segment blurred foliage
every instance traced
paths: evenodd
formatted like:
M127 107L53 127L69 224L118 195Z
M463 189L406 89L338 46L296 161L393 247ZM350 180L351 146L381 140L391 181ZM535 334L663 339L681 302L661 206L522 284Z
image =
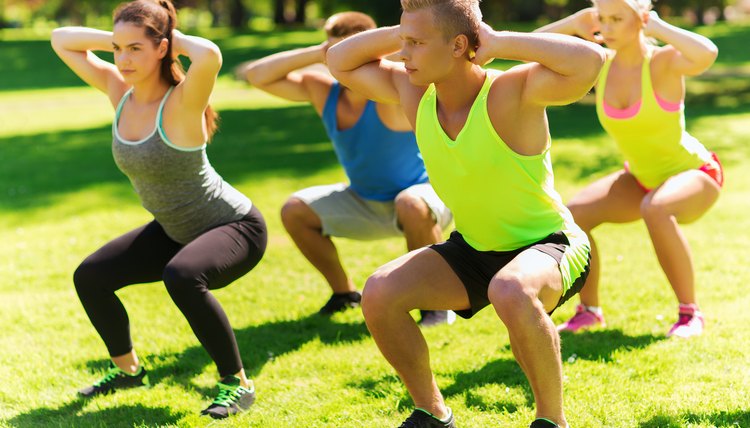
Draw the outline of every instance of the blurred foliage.
M358 10L372 15L380 25L396 24L401 13L399 0L173 0L177 8L193 10L191 17L206 15L207 19L190 18L192 22L214 27L227 26L238 29L247 28L254 18L264 19L276 26L302 26L321 19L335 12L346 10ZM51 21L64 24L89 25L93 22L110 17L113 10L122 0L0 0L0 28L7 26L29 26L38 21ZM482 7L487 22L529 22L554 20L590 5L590 0L483 0ZM686 15L699 24L708 16L708 20L723 19L725 7L739 0L658 0L654 5L662 15Z

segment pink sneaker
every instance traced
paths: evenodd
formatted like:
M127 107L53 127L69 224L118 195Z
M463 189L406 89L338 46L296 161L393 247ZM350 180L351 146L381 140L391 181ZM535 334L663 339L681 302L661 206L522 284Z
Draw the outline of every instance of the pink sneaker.
M600 314L587 310L586 306L579 304L576 308L576 314L569 320L557 326L557 331L560 332L564 331L575 332L588 329L595 327L605 327L606 323L602 313Z
M699 335L703 332L705 322L704 318L697 305L693 304L681 304L679 307L679 317L677 322L675 323L667 334L667 338L674 336L682 338L687 338Z

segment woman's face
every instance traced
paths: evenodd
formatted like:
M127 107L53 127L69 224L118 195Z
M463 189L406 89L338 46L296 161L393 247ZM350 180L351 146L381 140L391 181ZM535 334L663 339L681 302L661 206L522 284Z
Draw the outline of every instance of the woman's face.
M624 0L596 0L596 9L600 25L600 33L608 47L615 50L633 43L639 43L644 21L642 16L638 13Z
M164 39L158 44L154 44L153 40L146 35L144 28L129 22L119 22L114 26L113 33L114 62L127 84L132 84L150 78L155 73L159 73L161 62L166 53L168 41Z

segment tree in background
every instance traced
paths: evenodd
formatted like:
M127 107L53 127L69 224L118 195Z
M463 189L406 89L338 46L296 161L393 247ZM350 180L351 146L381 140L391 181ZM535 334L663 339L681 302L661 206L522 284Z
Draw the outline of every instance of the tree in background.
M371 14L380 25L392 25L398 23L401 11L399 0L173 0L178 8L186 7L208 11L212 17L212 26L229 26L240 30L247 27L251 13L259 11L272 18L274 23L281 26L297 26L307 24L309 5L317 8L316 18L324 18L336 12L347 10L356 10ZM9 18L6 11L11 7L21 7L30 12L32 19L40 18L53 19L58 22L85 25L88 18L110 16L112 11L122 0L0 0L0 28ZM516 21L531 22L541 19L554 20L591 5L590 0L486 0L481 4L487 20L496 23ZM673 16L687 13L693 15L697 24L703 24L707 10L718 10L718 19L722 20L725 7L738 0L658 0L655 5L660 14Z

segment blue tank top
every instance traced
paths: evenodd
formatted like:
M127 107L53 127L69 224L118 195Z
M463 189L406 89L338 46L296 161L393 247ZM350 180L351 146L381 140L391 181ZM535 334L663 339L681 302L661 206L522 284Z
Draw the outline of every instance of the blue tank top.
M402 132L393 131L384 125L377 114L375 102L368 101L362 115L354 126L346 130L339 130L336 114L336 110L342 86L336 81L332 86L323 110L322 119L329 138L332 140L335 152L350 181L350 187L364 199L379 201L392 201L399 192L413 185L427 182L428 178L422 157L417 145L414 133L410 131Z

